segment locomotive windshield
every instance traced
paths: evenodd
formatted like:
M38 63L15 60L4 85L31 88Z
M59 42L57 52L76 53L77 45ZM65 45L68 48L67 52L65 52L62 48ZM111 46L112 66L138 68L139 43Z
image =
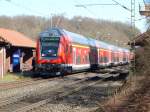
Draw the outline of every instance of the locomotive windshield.
M57 57L57 55L59 44L59 37L44 37L42 38L41 39L41 57L49 58L50 57Z

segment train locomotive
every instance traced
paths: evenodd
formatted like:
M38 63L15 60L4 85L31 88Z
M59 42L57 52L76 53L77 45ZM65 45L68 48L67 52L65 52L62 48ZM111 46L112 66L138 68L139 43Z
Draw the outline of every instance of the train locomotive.
M95 69L121 65L129 63L132 56L129 50L124 48L119 47L100 41L90 38L85 37L79 34L73 33L61 28L54 27L40 33L39 38L37 42L36 55L36 59L35 70L41 74L45 74L50 75L56 73L56 75L76 72L89 70L93 70Z

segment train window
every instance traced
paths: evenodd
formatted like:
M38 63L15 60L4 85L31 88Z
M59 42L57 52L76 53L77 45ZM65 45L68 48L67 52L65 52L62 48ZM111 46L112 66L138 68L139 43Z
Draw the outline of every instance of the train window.
M87 58L87 54L85 54L83 58L83 63L85 64L89 63L86 61L89 61L85 58Z
M70 53L72 53L72 46L70 46L69 49L70 49Z
M88 53L85 57L85 62L88 63L89 63L89 57Z
M104 57L100 57L100 63L103 63L104 61Z
M73 63L76 64L76 50L77 49L73 48Z
M119 62L119 57L117 57L117 62Z
M108 61L108 57L104 57L104 63L107 63Z
M72 47L67 45L66 48L65 52L68 53L66 54L72 53Z
M112 53L111 56L112 61L114 62L114 53Z
M85 62L85 56L83 48L81 51L81 63L84 64Z
M117 57L115 57L115 62L117 62Z
M128 56L126 56L126 61L128 61Z
M78 56L77 55L76 64L80 64L81 62L81 58L82 57Z
M115 62L117 62L117 56L115 59Z
M66 46L65 53L68 54L68 46Z
M56 57L57 55L59 45L59 41L54 41L50 42L44 41L45 42L41 42L41 56L44 57Z
M113 57L113 62L116 62L116 57Z
M123 59L123 61L126 61L126 58L124 54Z

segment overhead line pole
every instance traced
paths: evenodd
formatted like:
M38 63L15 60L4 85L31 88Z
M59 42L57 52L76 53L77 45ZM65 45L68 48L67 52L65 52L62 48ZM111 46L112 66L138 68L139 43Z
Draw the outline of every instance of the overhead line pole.
M131 0L131 28L133 32L134 34L135 32L135 0Z
M133 33L133 37L135 37L135 0L131 0L131 30ZM136 71L135 67L136 63L135 57L134 57L133 64L132 63L133 71L133 76L135 73L135 69ZM134 56L135 56L135 39L134 41L134 45L132 49L134 53Z

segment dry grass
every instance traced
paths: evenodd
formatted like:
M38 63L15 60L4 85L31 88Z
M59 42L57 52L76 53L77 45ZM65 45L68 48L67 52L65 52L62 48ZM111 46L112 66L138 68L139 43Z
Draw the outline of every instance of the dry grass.
M7 73L9 74L4 75L3 79L0 79L0 83L11 82L21 80L27 79L29 77L25 77L21 74Z
M128 80L126 84L122 87L120 92L116 91L116 93L107 101L102 104L100 104L100 108L102 108L104 112L139 112L143 112L143 111L144 110L148 110L144 112L148 112L149 108L147 104L148 103L144 103L145 96L148 97L148 93L150 92L149 85L150 84L148 80L145 82L145 80L149 78L146 77L139 76ZM150 99L146 98L149 99L145 102L150 101ZM139 106L139 104L142 105L144 106ZM144 82L144 83L140 83L140 82ZM143 109L144 107L146 109ZM142 110L142 111L139 111L141 110Z

